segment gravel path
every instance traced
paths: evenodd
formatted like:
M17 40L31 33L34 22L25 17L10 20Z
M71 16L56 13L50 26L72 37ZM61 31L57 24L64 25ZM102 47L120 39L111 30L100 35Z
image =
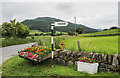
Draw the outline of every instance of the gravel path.
M0 48L0 65L5 61L10 58L18 54L18 50L19 51L28 47L29 45L29 47L34 44L36 43L29 43L27 44L15 45L6 47Z

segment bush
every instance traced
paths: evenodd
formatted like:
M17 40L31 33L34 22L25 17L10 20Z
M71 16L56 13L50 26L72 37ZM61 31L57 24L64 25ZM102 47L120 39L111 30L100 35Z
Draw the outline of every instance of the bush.
M71 31L68 31L68 35L72 35L70 36L75 35L75 33Z
M80 27L76 29L76 31L78 34L82 34L83 33L83 29L84 28Z

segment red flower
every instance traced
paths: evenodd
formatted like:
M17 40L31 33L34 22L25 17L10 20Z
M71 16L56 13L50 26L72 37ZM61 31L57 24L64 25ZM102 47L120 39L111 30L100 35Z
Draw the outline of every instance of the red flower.
M18 54L21 55L21 53Z
M32 58L35 56L33 55L29 56Z

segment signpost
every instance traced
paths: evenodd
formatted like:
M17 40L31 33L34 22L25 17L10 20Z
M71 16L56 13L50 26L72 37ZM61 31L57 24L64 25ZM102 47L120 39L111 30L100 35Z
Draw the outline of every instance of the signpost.
M54 27L61 26L67 26L68 24L68 22L55 22L51 24L51 41L52 53L52 68L53 66L53 55L54 57L53 48L53 33Z

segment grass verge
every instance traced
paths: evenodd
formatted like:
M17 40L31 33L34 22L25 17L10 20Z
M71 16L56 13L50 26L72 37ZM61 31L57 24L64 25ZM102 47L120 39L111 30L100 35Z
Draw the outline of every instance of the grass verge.
M80 72L76 70L76 66L66 66L62 65L54 64L54 66L55 67L51 68L51 63L50 59L44 61L39 64L38 64L34 66L33 67L30 63L23 59L18 56L14 56L16 57L13 57L9 59L5 62L2 64L2 76L116 76L120 77L120 74L119 74L115 72L104 72L100 71L96 74L92 75L84 72Z
M28 43L35 42L38 40L36 39L28 38L22 39L16 38L18 39L2 39L2 43L1 47L4 47L12 45L16 45Z

